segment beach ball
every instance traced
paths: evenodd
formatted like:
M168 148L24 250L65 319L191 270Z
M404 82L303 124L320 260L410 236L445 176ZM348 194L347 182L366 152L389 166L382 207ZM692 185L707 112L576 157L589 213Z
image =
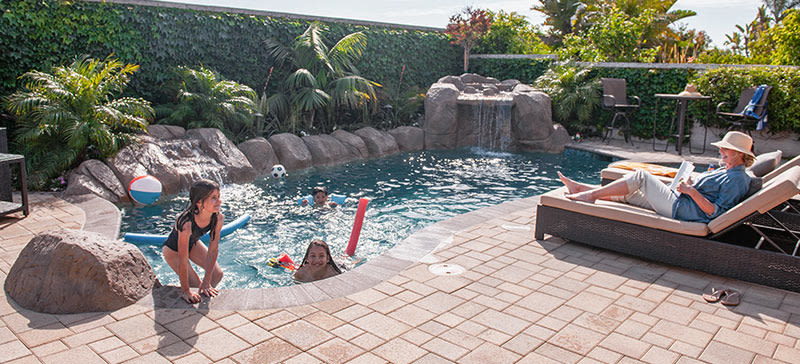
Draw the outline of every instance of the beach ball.
M162 190L162 185L158 179L150 175L145 175L134 178L130 183L129 188L129 193L132 199L137 202L145 205L153 203L160 197Z
M272 167L271 172L272 176L275 178L281 178L286 176L286 170L284 166L280 164L277 164Z

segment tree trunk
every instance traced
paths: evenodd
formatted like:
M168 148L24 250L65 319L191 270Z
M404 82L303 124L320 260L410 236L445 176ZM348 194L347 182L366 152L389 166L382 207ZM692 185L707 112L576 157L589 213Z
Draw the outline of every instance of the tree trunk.
M464 49L464 71L465 73L468 72L469 62L469 55L470 51L468 47L465 46Z

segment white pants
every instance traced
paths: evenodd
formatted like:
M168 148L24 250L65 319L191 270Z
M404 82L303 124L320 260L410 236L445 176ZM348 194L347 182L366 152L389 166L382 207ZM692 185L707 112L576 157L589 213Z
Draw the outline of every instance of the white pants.
M651 174L643 170L637 170L637 171L623 178L624 179L630 192L618 200L640 207L654 210L659 215L671 218L673 211L673 205L677 197L677 192L673 193L667 185Z

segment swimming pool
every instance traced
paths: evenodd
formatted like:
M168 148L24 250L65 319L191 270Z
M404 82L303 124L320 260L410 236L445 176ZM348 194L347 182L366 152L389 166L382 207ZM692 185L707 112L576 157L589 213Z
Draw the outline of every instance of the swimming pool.
M249 224L221 240L218 261L226 273L220 288L253 288L293 285L290 273L284 269L269 267L268 260L285 252L296 262L300 263L310 239L319 238L329 243L334 256L343 254L352 229L358 197L367 197L370 201L354 258L367 260L384 252L416 231L430 224L483 207L543 193L561 185L555 171L560 171L580 181L595 183L599 182L599 171L608 164L609 159L588 152L569 150L561 154L487 152L475 148L449 151L429 151L406 153L373 160L353 162L344 165L293 172L280 181L267 176L249 184L222 186L222 211L227 222L243 214L251 214L252 218ZM122 206L121 232L169 233L176 216L186 207L188 192L170 196L164 196L154 205L138 207ZM298 206L297 199L308 194L316 185L326 185L331 192L349 196L346 206L330 209ZM163 284L178 284L178 277L161 258L161 246L138 244Z

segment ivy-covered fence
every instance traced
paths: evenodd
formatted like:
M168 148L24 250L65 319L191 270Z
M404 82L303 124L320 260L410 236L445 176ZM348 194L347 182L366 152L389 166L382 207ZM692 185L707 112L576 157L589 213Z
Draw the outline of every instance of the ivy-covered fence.
M306 28L310 21L264 16L148 6L74 1L44 0L0 1L0 49L4 50L0 62L0 95L8 95L18 87L18 76L33 69L49 71L52 66L68 63L83 54L102 59L113 52L122 62L139 64L141 68L135 77L130 92L159 104L165 96L160 94L164 82L177 66L204 66L220 72L225 78L245 84L260 92L264 87L270 67L263 41L270 37L288 43ZM396 83L405 64L404 85L426 87L443 75L459 73L461 50L450 44L444 32L423 31L327 22L329 39L334 40L354 31L363 31L367 37L368 47L358 66L363 76L380 83ZM284 75L272 74L281 79Z
M635 136L648 139L652 138L654 117L658 119L656 135L660 140L668 135L667 128L674 113L674 101L659 100L659 109L655 110L656 99L654 95L658 93L680 93L688 83L696 84L702 94L712 96L712 113L707 120L710 125L719 127L720 123L713 114L713 110L719 102L731 102L735 106L742 89L746 87L766 84L774 87L768 98L769 106L769 128L771 132L789 131L800 132L800 104L797 97L800 92L800 67L766 67L736 66L701 69L703 65L681 68L674 65L659 65L666 68L630 68L621 65L607 64L594 67L592 73L594 77L626 78L628 95L636 95L641 98L642 108L631 114L632 132ZM554 61L550 59L489 58L475 58L470 61L470 71L502 80L507 79L517 79L523 82L532 83L547 71ZM608 123L613 115L609 112L598 108L592 117L599 129ZM694 105L692 112L696 115L701 115L700 105ZM565 120L566 127L572 132L577 131Z

